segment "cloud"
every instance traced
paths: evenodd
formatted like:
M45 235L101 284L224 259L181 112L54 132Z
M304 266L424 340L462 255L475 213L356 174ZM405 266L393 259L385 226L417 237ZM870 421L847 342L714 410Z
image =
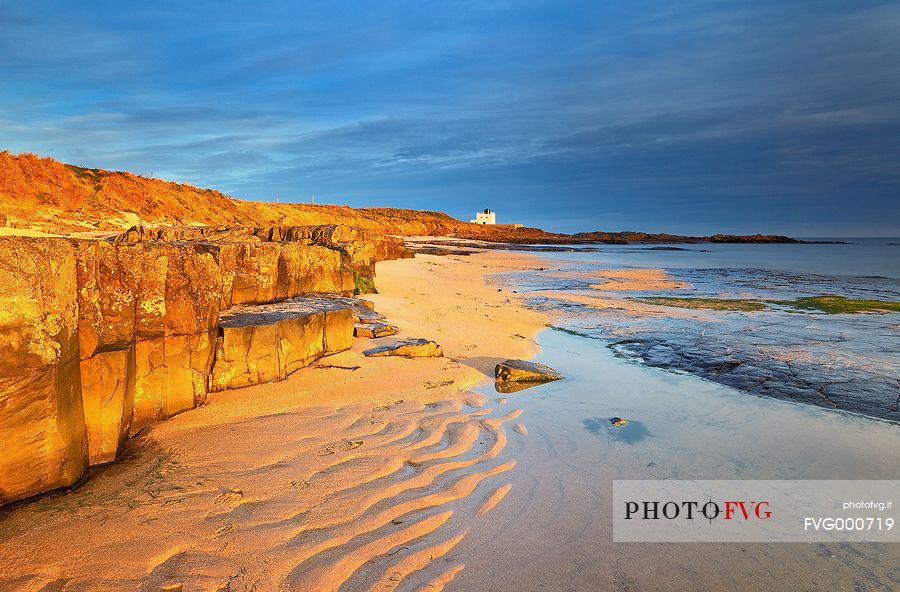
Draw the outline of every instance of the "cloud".
M529 224L546 224L548 196L566 210L565 230L602 227L610 210L622 226L675 231L790 231L790 218L807 209L806 227L897 234L900 135L900 40L894 31L900 10L894 3L818 1L734 3L693 0L675 6L640 0L628 3L530 2L457 3L451 6L403 2L162 2L127 8L107 0L65 5L38 0L0 9L0 145L15 150L29 150L95 166L142 171L222 189L246 198L324 195L354 205L401 205L445 210L464 218L487 204ZM858 206L847 212L848 198Z

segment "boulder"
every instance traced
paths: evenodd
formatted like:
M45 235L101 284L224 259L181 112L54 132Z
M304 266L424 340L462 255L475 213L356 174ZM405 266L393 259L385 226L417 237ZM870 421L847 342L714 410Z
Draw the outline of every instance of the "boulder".
M414 357L443 357L442 347L433 341L421 338L409 338L407 339L399 340L393 343L373 348L363 352L364 356L373 357L393 356Z
M509 359L495 366L495 375L497 380L505 382L543 382L557 380L563 378L560 374L551 368L542 364L521 360Z
M398 333L399 329L395 326L383 323L373 323L369 324L361 323L359 324L355 324L353 333L355 337L369 338L372 339L392 336Z
M64 238L0 238L0 443L0 505L77 482L88 466L87 436L82 405L79 358L76 257L74 247Z

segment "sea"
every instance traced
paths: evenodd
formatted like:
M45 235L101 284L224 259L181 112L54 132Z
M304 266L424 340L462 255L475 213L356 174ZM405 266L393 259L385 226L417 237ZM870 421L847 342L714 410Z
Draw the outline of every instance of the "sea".
M601 245L596 250L540 251L533 269L493 275L494 285L523 294L528 304L551 315L551 326L537 336L541 349L535 360L562 372L564 379L513 393L496 392L490 380L480 390L503 408L519 407L526 437L511 437L503 458L516 460L510 491L503 503L476 523L455 550L460 557L489 555L492 560L467 566L457 577L453 590L900 590L900 535L894 543L614 543L613 487L616 480L886 480L900 483L900 425L896 420L900 370L900 313L828 314L776 306L764 311L687 311L697 316L632 315L625 309L598 308L545 295L547 291L597 295L588 278L559 277L558 272L632 268L658 268L693 287L652 295L789 299L826 294L856 298L900 301L900 239L885 239L840 239L847 244L700 245ZM736 361L714 370L701 359L719 356ZM647 293L615 293L616 298L640 298ZM737 378L725 376L740 367Z

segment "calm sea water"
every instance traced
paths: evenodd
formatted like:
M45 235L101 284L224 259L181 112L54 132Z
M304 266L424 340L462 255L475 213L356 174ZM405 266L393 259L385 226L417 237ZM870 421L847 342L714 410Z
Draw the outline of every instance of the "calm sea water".
M847 244L701 245L617 245L601 247L600 251L539 253L545 260L533 270L498 275L496 281L527 296L527 303L552 315L556 325L604 341L620 354L653 366L687 372L749 392L900 421L900 313L828 314L773 303L760 313L663 307L650 314L636 314L626 305L644 297L726 298L789 301L808 296L837 295L855 299L900 301L900 239L861 239ZM659 268L690 287L666 290L601 292L590 286L601 281L596 271L624 268ZM559 294L612 299L619 302L603 307L567 300Z
M560 370L566 379L511 394L493 393L493 385L485 385L482 392L505 402L496 413L512 408L525 409L519 420L527 429L527 436L512 435L500 463L513 459L517 467L501 478L512 480L512 488L503 503L476 523L456 550L458 558L473 558L448 590L693 590L895 590L900 588L900 543L840 544L799 543L757 544L721 543L613 543L611 517L613 480L623 479L900 479L900 425L809 405L753 396L688 374L674 373L623 360L600 341L549 329L538 337L542 349L535 360ZM624 417L630 422L622 428L611 427L609 417Z
M694 269L726 268L739 269L765 269L804 274L818 274L841 277L872 276L900 279L900 238L837 238L818 237L805 240L842 240L847 244L711 244L603 245L601 253L570 252L549 254L554 259L576 262L601 259L624 266Z
M736 358L779 388L791 388L790 375L801 380L814 392L841 394L836 381L864 393L889 393L896 400L900 367L900 314L826 315L773 310L762 313L711 312L676 320L664 316L632 319L625 310L598 310L539 295L547 290L597 295L587 281L553 276L553 272L631 267L661 268L695 286L690 293L797 296L811 293L872 294L899 300L898 246L869 243L849 245L671 245L688 250L663 250L629 246L604 247L603 252L545 253L532 271L494 276L497 284L528 294L530 304L550 313L558 330L547 330L538 337L542 349L535 359L560 371L566 379L510 394L495 393L489 383L482 390L505 408L520 408L527 436L513 435L502 460L515 459L511 489L503 503L476 524L456 550L459 558L486 557L490 560L468 562L451 589L460 590L900 590L900 544L703 544L619 544L612 542L612 486L616 479L900 479L900 424L828 407L812 400L759 396L697 371L648 364L641 356L626 356L614 345L618 339L650 339L656 349L701 360L717 354ZM790 373L781 378L775 373L782 356L793 360ZM611 426L612 416L629 420L622 429Z

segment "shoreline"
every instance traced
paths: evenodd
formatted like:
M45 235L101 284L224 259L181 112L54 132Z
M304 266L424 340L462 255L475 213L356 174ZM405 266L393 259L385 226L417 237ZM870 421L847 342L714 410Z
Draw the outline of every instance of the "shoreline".
M424 337L442 344L445 358L365 358L360 352L374 345L371 339L355 339L351 350L325 357L283 381L210 394L206 405L152 426L129 443L120 462L90 470L90 478L69 489L28 500L0 510L0 562L16 566L0 577L0 584L38 589L58 581L79 582L93 589L169 588L206 589L206 584L235 582L270 589L315 581L325 589L336 587L355 572L335 559L334 551L351 540L391 528L392 521L368 524L367 519L342 520L375 499L377 509L387 503L379 491L399 487L398 495L408 497L411 468L428 465L433 492L424 497L452 500L471 495L479 482L510 469L510 463L489 466L511 436L502 425L516 417L514 408L500 418L488 418L487 398L468 390L493 378L493 365L505 358L530 358L539 350L534 337L546 325L547 317L525 308L514 293L486 284L487 273L534 268L541 259L514 253L487 253L463 258L427 256L379 263L376 284L381 293L364 296L401 331L397 337ZM382 535L369 542L363 563L389 552L395 539ZM320 523L318 545L294 538L307 520ZM478 490L487 511L501 501L508 484L493 491ZM399 509L438 503L415 496L397 501ZM443 483L444 469L466 475L455 484ZM425 531L440 524L415 524ZM431 466L429 460L452 460ZM269 564L281 556L279 568Z

